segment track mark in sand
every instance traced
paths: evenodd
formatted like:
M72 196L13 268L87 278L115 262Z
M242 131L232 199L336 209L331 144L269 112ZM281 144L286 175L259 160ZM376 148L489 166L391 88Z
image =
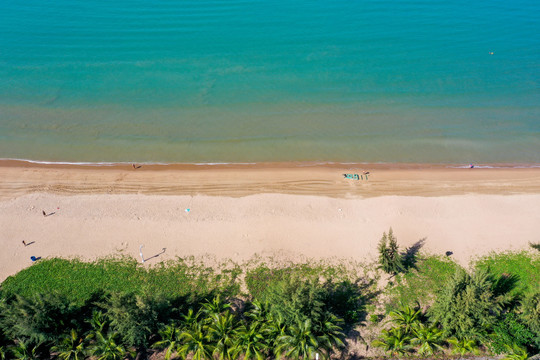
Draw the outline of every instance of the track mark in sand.
M203 195L239 197L263 193L273 193L311 195L319 195L331 197L372 197L390 195L413 196L436 196L474 193L499 194L540 193L540 176L534 174L530 176L520 177L521 172L516 171L513 177L507 174L503 177L488 177L481 179L454 176L454 178L423 177L407 178L407 172L404 177L372 179L368 181L349 182L343 181L333 173L313 176L312 172L304 172L288 176L279 173L261 172L235 174L228 172L193 173L189 172L160 173L156 172L147 177L140 174L129 173L85 172L78 177L79 174L53 171L26 171L4 174L0 179L0 199L8 199L30 193L45 192L60 194L114 194Z

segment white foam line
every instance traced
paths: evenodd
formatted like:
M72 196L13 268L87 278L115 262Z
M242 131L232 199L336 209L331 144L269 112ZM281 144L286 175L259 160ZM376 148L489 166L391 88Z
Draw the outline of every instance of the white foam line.
M474 169L523 169L536 168L540 168L540 165L534 164L530 164L532 165L513 165L515 166L509 165L496 166L490 165L474 165ZM462 169L467 169L471 168L470 165L464 165L462 166L447 166L447 168Z
M244 163L226 162L215 162L213 163L183 163L181 164L190 165L202 166L209 165L255 165L260 163L252 162Z
M0 161L16 161L49 165L63 165L102 166L129 165L134 163L140 165L161 165L165 166L170 165L185 165L206 166L229 165L252 165L263 164L266 162L219 162L197 163L174 163L152 162L75 162L55 161L37 160L10 158L0 158ZM298 167L307 167L325 165L335 165L352 166L356 165L360 166L371 165L384 165L399 164L401 163L381 162L334 162L330 161L314 162L290 161L289 163L298 163ZM479 165L473 164L475 169L519 169L540 168L540 164L533 163L535 164L518 164L514 165L508 164L498 165ZM466 169L470 168L470 165L446 165L445 168L462 169ZM428 163L419 163L418 165L444 165L446 164Z
M0 158L0 161L16 161L32 163L38 164L57 165L74 165L97 166L106 166L125 165L129 165L135 162L76 162L54 161L36 160L22 159L4 158ZM166 163L152 163L136 162L136 164L147 165L171 165Z

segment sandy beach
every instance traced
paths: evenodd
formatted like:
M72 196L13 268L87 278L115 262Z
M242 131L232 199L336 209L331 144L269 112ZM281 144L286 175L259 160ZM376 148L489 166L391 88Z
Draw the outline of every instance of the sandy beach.
M376 256L376 246L383 232L392 227L401 246L410 246L423 239L423 251L440 255L449 250L457 261L465 265L475 257L494 251L527 249L529 242L539 242L537 232L540 221L540 168L460 168L406 164L398 165L282 164L230 165L145 165L136 169L130 164L108 166L52 165L0 160L0 281L32 264L30 257L77 257L88 260L103 256L123 254L139 258L140 244L148 265L180 256L205 255L242 261L257 255L277 255L295 259L303 258L373 260ZM343 173L360 174L369 171L368 179L354 180L343 178Z

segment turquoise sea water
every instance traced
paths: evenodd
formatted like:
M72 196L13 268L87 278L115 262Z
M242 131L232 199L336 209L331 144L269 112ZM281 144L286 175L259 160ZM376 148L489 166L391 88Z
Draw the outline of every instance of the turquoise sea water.
M253 1L239 0L153 1L1 0L0 11L0 158L79 162L236 162L291 161L474 163L540 163L540 2L536 0L480 0L472 1L412 0Z

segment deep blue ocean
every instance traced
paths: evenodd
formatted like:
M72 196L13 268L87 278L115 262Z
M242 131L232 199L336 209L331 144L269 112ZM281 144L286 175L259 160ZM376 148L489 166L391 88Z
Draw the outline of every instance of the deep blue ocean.
M540 164L540 0L444 0L334 0L330 1L280 0L148 1L0 0L0 158L77 162L164 162L187 163L291 161Z

